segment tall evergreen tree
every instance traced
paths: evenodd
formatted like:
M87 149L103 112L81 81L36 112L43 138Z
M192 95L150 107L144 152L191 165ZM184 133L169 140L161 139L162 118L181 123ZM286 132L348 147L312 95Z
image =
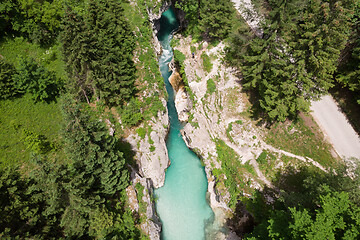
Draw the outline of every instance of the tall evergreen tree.
M309 99L316 97L325 92L332 86L332 77L337 65L337 60L348 36L347 28L348 24L348 10L342 6L343 1L328 1L316 0L312 1L284 0L282 1L269 1L272 8L268 20L263 26L264 34L262 39L253 39L247 46L248 51L242 58L242 67L245 85L257 89L260 96L260 105L268 115L270 119L284 121L287 117L296 115L298 111L308 110Z
M130 28L123 14L123 9L119 2L115 0L104 1L104 0L98 1L93 0L89 2L88 18L87 21L90 34L95 37L94 47L97 51L91 60L91 67L96 88L99 97L104 100L109 105L121 105L125 100L129 100L134 90L135 72L135 68L132 59L132 53L134 49L133 38Z
M90 63L91 59L90 55L94 53L90 47L93 41L92 36L86 33L86 26L83 18L69 8L66 9L63 21L63 31L61 36L63 47L63 54L69 76L69 90L74 94L81 99L85 99L90 104L91 96L95 94L91 80Z
M16 83L14 80L14 76L16 72L15 68L12 64L7 63L2 59L0 59L0 98L3 99L7 99L14 96L18 93L18 89L17 88Z
M64 21L63 44L65 60L69 69L70 81L70 87L77 96L83 96L89 104L91 97L103 99L109 106L120 105L131 97L135 89L135 68L132 58L132 53L134 48L133 37L126 19L123 14L123 10L119 1L112 0L110 1L89 1L87 12L84 18L78 15L74 12L68 9Z
M206 1L202 1L200 11L200 15L199 28L212 39L223 39L227 37L231 29L232 25L232 21L234 13L234 7L230 0L208 0Z
M63 105L65 120L68 124L65 130L65 138L67 142L67 146L69 158L73 161L72 170L78 174L78 178L83 180L78 183L83 185L82 189L87 189L94 194L97 193L104 197L112 196L115 193L124 189L128 183L128 173L125 164L125 160L122 153L119 149L116 139L108 133L104 123L95 118L90 116L86 106L82 107L75 102L68 100Z

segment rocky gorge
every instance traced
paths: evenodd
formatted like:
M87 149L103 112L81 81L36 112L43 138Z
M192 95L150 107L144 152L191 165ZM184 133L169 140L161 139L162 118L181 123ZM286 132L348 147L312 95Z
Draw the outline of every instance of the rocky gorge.
M248 169L242 172L243 181L245 185L243 194L249 197L251 193L245 189L260 189L267 185L271 187L271 183L260 168L256 159L265 151L273 153L276 157L275 168L281 168L284 164L281 160L281 156L287 156L299 161L314 165L322 169L321 165L309 158L296 155L269 145L263 139L263 128L248 117L250 104L247 95L241 91L241 75L237 69L226 66L223 61L225 45L222 41L216 45L210 45L206 42L194 42L190 36L185 37L180 34L174 34L174 49L179 51L185 56L184 67L184 73L181 74L174 61L169 64L172 74L169 80L175 92L175 104L179 119L184 125L181 134L187 146L197 154L203 163L208 181L208 201L215 214L215 223L214 230L209 236L214 239L237 239L236 235L227 221L232 215L233 211L229 206L232 197L223 183L227 178L225 174L216 174L223 164L219 156L219 141L223 142L228 148L235 152L240 163ZM170 164L168 153L166 147L166 140L169 130L168 111L166 107L166 99L161 99L166 111L159 111L157 117L139 126L143 128L146 124L152 132L142 137L134 130L126 139L131 145L138 163L139 169L132 172L132 185L127 190L131 207L134 211L138 211L142 200L146 205L146 221L142 224L142 228L151 239L160 239L161 223L156 213L154 204L153 189L163 186L165 178L165 173ZM170 1L157 1L161 6L157 8L147 8L148 16L152 26L152 43L154 50L158 56L162 53L161 45L156 36L160 29L159 20L161 16L171 5ZM240 10L247 7L254 11L250 2L233 1L240 14L248 14L248 11ZM256 26L258 19L253 19L248 15L244 16L256 35L262 33ZM205 68L203 55L208 56L212 65L211 70ZM143 185L142 193L136 188L137 184ZM180 23L184 21L184 16L179 12ZM186 78L187 84L181 79ZM136 199L140 195L143 199ZM164 91L162 88L156 91Z

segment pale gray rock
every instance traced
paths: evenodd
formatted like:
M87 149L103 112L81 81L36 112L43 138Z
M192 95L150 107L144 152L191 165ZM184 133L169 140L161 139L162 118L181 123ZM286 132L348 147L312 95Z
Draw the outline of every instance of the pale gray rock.
M154 187L157 188L163 186L165 179L165 170L170 164L167 150L165 141L168 131L169 122L167 108L165 112L159 112L157 119L153 118L148 124L150 124L152 131L150 134L150 137L153 142L152 144L147 134L143 140L142 138L135 133L129 135L126 139L132 146L135 153L136 151L135 159L137 159L140 173L142 177L151 179ZM163 105L166 106L166 102L167 101L163 100ZM151 148L155 149L152 152Z

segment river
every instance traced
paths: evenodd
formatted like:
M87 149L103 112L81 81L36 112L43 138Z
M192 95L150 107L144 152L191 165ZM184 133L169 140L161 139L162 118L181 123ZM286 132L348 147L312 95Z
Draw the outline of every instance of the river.
M178 119L174 101L174 92L168 80L171 74L168 67L168 63L172 60L173 54L170 44L173 31L178 28L178 23L172 8L163 13L159 23L161 27L158 34L158 38L163 48L163 52L159 60L160 69L165 82L169 98L167 104L169 112L170 126L170 130L167 141L167 147L171 164L166 172L165 185L155 191L157 212L162 222L162 231L161 238L164 240L191 240L196 240L205 239L205 229L213 220L214 215L206 200L207 184L208 184L204 168L199 159L192 151L188 149L180 134L182 126Z

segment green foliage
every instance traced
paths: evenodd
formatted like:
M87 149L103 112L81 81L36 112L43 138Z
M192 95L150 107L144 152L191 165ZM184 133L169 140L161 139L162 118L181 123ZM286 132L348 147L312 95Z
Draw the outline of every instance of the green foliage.
M201 1L199 28L202 31L211 39L223 39L227 37L231 29L233 16L235 13L233 5L231 1L227 0L207 0L205 1Z
M174 7L180 9L185 13L185 17L187 24L187 26L186 31L191 34L195 36L192 37L197 37L200 35L200 31L198 27L198 21L199 21L201 5L202 1L200 0L189 0L187 1L175 1Z
M79 178L83 178L88 179L87 186L95 192L100 191L103 196L110 196L126 187L128 183L128 174L122 152L119 151L119 146L116 139L109 135L104 123L99 121L96 117L90 115L89 110L75 102L71 100L65 99L62 106L65 118L65 122L69 123L65 130L65 137L68 155L72 160L73 171L80 172Z
M265 164L267 163L266 159L268 154L267 151L263 150L263 151L256 160L259 164Z
M234 8L230 0L225 0L216 1L212 0L189 0L187 1L175 1L174 7L181 10L185 13L186 29L186 34L191 34L194 40L201 38L201 34L212 40L217 39L221 39L226 38L230 31L234 14Z
M89 216L90 217L89 230L89 235L92 236L99 238L104 238L108 233L113 224L114 213L108 211L106 208L102 207L101 209L98 208L91 212Z
M137 128L136 131L138 135L139 135L141 139L144 139L146 135L147 131L146 128L140 127L141 128Z
M283 121L287 118L296 116L299 111L308 111L309 99L316 97L325 92L332 86L332 75L335 71L340 52L344 48L348 34L347 8L340 0L330 4L321 0L313 1L288 0L281 2L271 1L270 5L272 9L267 20L263 26L264 32L262 38L254 38L246 44L246 37L240 31L238 35L233 36L232 45L235 49L230 51L229 59L234 63L240 63L245 82L245 87L256 89L260 98L259 102L261 107L267 114L269 119ZM243 54L244 46L247 52ZM240 61L233 60L240 57Z
M185 61L186 57L183 53L176 49L174 51L174 61L181 66L182 66L184 61Z
M22 140L26 146L34 152L38 154L43 154L51 150L50 144L47 140L43 135L40 135L28 130L24 129L23 128L22 135Z
M63 6L66 2L62 0L48 1L44 1L14 0L7 0L2 3L0 10L1 16L0 21L0 25L1 29L11 33L12 32L17 32L31 39L32 41L44 44L48 44L54 41L60 30L61 18L63 14Z
M60 82L56 78L55 74L46 70L43 66L36 64L33 59L21 59L17 73L14 78L17 83L17 88L20 93L30 93L35 101L40 101L45 102L54 101L59 94L62 87Z
M123 125L131 127L132 126L136 126L143 118L143 116L140 110L141 103L140 102L138 99L132 98L127 104L127 105L122 107L119 111Z
M305 120L301 118L297 119L299 120L293 122L292 124L296 131L290 130L287 123L276 123L271 126L265 139L266 143L270 144L275 147L277 147L301 156L305 156L314 159L322 165L325 166L332 166L337 160L332 156L330 152L331 146L325 141L324 141L322 133L318 132L318 129L314 127L310 127L305 124ZM306 121L312 121L311 119Z
M226 178L227 179L223 179L226 188L230 194L231 198L229 204L228 204L230 208L235 209L236 205L238 201L241 197L243 192L249 190L244 181L244 173L248 172L249 173L254 174L253 168L248 164L243 165L240 158L233 149L220 139L216 139L215 144L216 142L216 147L218 158L221 162L221 170L216 170L215 173L218 177L221 174L225 174Z
M10 64L5 62L4 60L0 59L0 98L3 99L7 99L12 97L16 95L17 93L17 88L16 83L13 77L16 72L15 68L14 66Z
M247 200L247 209L251 211L254 215L258 224L252 233L248 235L245 239L340 239L357 239L359 236L359 228L360 210L358 203L359 189L352 186L358 186L359 180L358 170L353 179L349 178L346 173L347 169L342 166L338 166L338 170L335 174L331 170L329 173L319 172L306 168L295 169L289 168L278 173L277 179L273 183L281 192L280 196L276 194L278 190L266 189L261 193L257 192L252 199ZM273 198L271 203L265 198Z
M89 26L90 35L93 39L94 49L97 52L96 57L92 57L90 65L95 83L96 90L98 91L96 95L105 100L106 104L112 106L119 105L130 98L134 90L135 73L135 69L133 61L134 39L128 23L124 16L123 9L119 1L113 0L91 1L88 8L89 15L86 21Z
M201 58L203 62L203 66L204 68L208 73L211 72L213 66L211 62L210 58L204 51L201 55Z
M341 59L345 59L343 63L339 66L338 71L336 75L336 80L343 85L347 87L352 91L359 92L360 90L360 66L359 68L360 62L360 34L359 30L360 24L360 4L358 1L354 1L353 5L354 9L353 13L351 17L352 21L352 31L349 40L351 44L348 44L348 48L345 48L341 57ZM357 102L360 104L360 99L358 96Z
M135 69L132 59L132 53L134 49L133 37L128 24L124 16L123 9L120 2L112 0L110 1L90 1L86 10L87 13L84 17L68 8L66 11L64 19L64 28L62 36L63 48L63 52L71 81L71 91L78 97L82 96L88 103L93 97L104 100L108 106L117 106L122 104L131 97L134 91Z
M46 68L46 70L51 72L55 72L57 79L61 80L61 82L65 82L66 77L65 64L61 52L59 44L56 44L49 47L43 47L38 44L27 41L24 37L17 37L13 38L9 37L3 40L0 44L0 50L1 54L6 62L15 66L15 68L18 68L20 63L19 59L33 59L42 66Z
M2 113L0 116L0 161L3 166L15 166L19 165L28 166L30 163L30 155L32 150L25 145L21 140L23 130L27 130L36 133L37 135L44 136L49 143L52 151L46 153L51 154L50 158L56 157L59 161L65 161L65 158L62 147L62 140L59 133L63 119L59 108L59 104L55 102L47 103L40 102L36 103L33 101L30 94L26 94L20 97L10 100L0 100L0 112Z
M146 204L143 199L144 193L144 189L145 191L144 185L143 187L139 181L138 183L136 183L135 187L137 195L137 199L139 204L139 214L146 214Z
M137 70L137 88L139 92L148 92L154 90L150 95L142 99L140 98L142 111L144 120L148 121L153 117L157 117L159 111L165 111L165 107L162 103L161 98L166 98L167 93L164 86L164 82L160 72L156 54L152 45L152 27L148 19L148 9L159 8L160 3L152 0L144 0L140 2L139 1L136 7L128 3L123 4L124 10L124 14L129 21L130 28L136 35L137 44L134 51L140 60L135 63Z
M211 95L213 93L216 91L216 85L214 81L210 78L209 80L208 78L207 85L207 93Z
M154 152L156 149L154 145L151 145L149 149L151 151L149 152Z

